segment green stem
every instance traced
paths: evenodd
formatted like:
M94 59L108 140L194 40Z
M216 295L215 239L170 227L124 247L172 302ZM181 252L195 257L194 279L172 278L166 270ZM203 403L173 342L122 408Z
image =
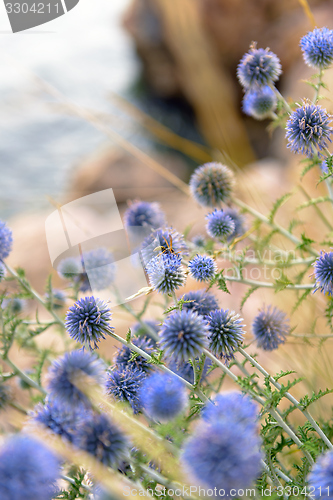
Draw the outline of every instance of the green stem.
M223 276L226 281L231 281L249 285L251 286L255 286L265 288L274 288L272 289L278 288L278 285L268 282L263 282L254 280L238 278L239 277L233 277ZM315 285L309 284L295 284L293 285L291 284L286 286L286 289L295 290L305 290L312 289L316 286Z
M295 398L288 392L283 395L285 396L293 405L299 409L308 420L321 438L330 449L333 449L333 445L325 434L315 421L311 415L307 410L303 408L299 401ZM269 381L271 382L273 386L280 390L283 388L262 366L243 349L244 348L239 347L238 349L241 354L256 368L266 377L269 377Z
M46 303L38 293L38 292L33 289L29 283L22 279L20 277L15 270L8 265L8 264L3 261L2 261L8 272L19 281L19 282L28 292L32 294L39 303L52 315L56 322L64 328L65 328L64 322L61 319L51 308L51 310L47 308L47 304Z
M42 387L33 380L28 376L15 364L7 357L4 357L3 360L5 363L9 365L20 378L33 388L37 389L39 391L45 395L47 394L47 393L43 387Z
M301 245L302 241L291 233L279 225L270 221L267 217L263 215L259 212L240 200L236 198L232 198L232 201L241 208L250 213L255 217L269 226L274 230L275 230L287 238L296 245ZM317 257L319 254L317 251L308 246L303 246L308 252Z
M273 408L268 408L267 410L291 438L294 442L302 451L305 457L306 457L310 464L313 464L314 462L311 456L308 451L303 449L303 444L290 427L283 420L276 410ZM215 363L235 382L239 385L239 380L237 376L230 371L222 362L206 349L204 349L204 353ZM255 393L248 391L251 397L261 405L265 407L265 401Z

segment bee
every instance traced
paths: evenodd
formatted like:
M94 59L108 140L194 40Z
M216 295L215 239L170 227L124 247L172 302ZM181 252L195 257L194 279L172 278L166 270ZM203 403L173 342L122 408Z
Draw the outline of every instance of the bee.
M180 254L179 250L178 252L173 249L173 241L171 233L169 236L170 240L170 242L163 236L162 236L165 242L165 245L161 245L155 248L154 251L160 250L160 253L157 255L159 256L164 254L165 253L170 253L175 255L179 255Z

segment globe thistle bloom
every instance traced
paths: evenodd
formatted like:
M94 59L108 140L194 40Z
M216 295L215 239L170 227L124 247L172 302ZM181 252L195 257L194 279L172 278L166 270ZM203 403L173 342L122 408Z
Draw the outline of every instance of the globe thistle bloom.
M194 290L196 291L191 291L183 295L181 298L186 301L191 301L189 302L184 302L181 309L191 310L197 313L202 316L206 316L211 312L219 307L216 298L210 293L203 290Z
M120 401L125 401L129 402L135 414L138 413L141 409L138 393L143 382L146 377L146 373L139 368L129 365L131 366L122 366L118 369L110 370L107 374L107 378L105 386L108 394L113 396Z
M173 419L185 409L187 402L187 397L185 388L182 382L174 376L170 376L164 373L155 373L144 381L139 393L141 403L147 414L152 419L162 422L166 422Z
M115 329L108 324L111 319L111 313L109 308L105 302L98 298L92 296L79 299L68 311L66 317L65 325L70 337L93 350L98 348L98 343L101 339L105 339L105 335L111 335Z
M118 369L119 368L124 369L128 367L136 368L146 373L150 372L153 368L153 365L147 361L144 357L139 355L132 359L133 355L135 352L128 347L123 345L118 351L114 361ZM146 336L142 336L144 337L132 338L131 340L134 345L144 351L148 354L151 354L154 348L154 344L152 340Z
M206 244L206 240L204 236L200 234L198 234L192 238L192 242L195 246L200 248L204 248Z
M330 124L331 116L320 106L305 102L292 112L287 122L286 131L286 137L288 141L287 147L296 153L301 153L310 158L315 154L319 153L329 145L327 141L332 142L330 136L333 130Z
M61 260L57 268L57 271L60 277L67 280L73 280L77 278L81 273L82 275L82 268L79 259L75 257L68 257L66 258Z
M209 402L206 404L202 412L202 418L209 423L214 421L231 420L234 422L239 422L248 427L252 431L256 431L258 418L258 407L248 396L238 391L230 391L218 395L214 398L213 403Z
M6 258L10 253L12 249L13 238L12 237L12 233L11 229L7 227L6 223L0 220L0 260L2 260Z
M333 31L324 27L319 29L317 28L301 38L300 45L305 63L310 67L322 69L326 69L333 63Z
M0 283L2 282L6 275L6 269L3 263L0 260Z
M66 440L73 443L74 436L78 425L84 417L84 413L81 407L77 408L69 408L63 404L60 400L56 399L52 400L48 400L44 405L40 403L36 406L31 420L35 423L40 424Z
M270 117L275 110L277 105L277 98L275 92L267 85L261 88L252 88L248 90L244 96L243 100L243 104L242 108L244 113L258 120L262 120Z
M231 218L235 225L235 229L234 230L227 238L228 241L232 241L232 240L241 236L245 233L245 219L243 215L239 213L239 211L235 209L231 208L226 208L224 211L225 216L227 216Z
M67 352L61 357L54 361L49 370L48 386L49 394L51 400L57 399L62 404L70 408L74 408L79 405L83 405L89 408L91 404L86 396L76 385L85 376L93 378L97 384L103 384L105 373L105 364L93 354L82 350L77 351Z
M211 280L215 275L217 268L215 261L210 257L198 254L189 262L188 267L191 276L196 280L200 282L207 282Z
M210 313L207 317L209 332L208 338L209 340L209 347L215 355L223 358L228 361L234 358L234 353L242 344L245 333L243 329L244 328L243 319L233 311L226 310L220 309L222 310L216 310Z
M308 477L308 483L312 490L313 487L314 498L318 499L322 497L330 499L332 498L333 484L333 453L330 449L320 456L317 461L313 466Z
M60 478L60 471L59 462L56 456L45 446L41 442L26 435L19 434L7 440L0 450L0 500L51 500L56 492L55 482Z
M3 309L7 309L10 313L15 315L19 314L24 310L26 306L26 302L25 300L18 297L12 297L8 298L5 298L2 303L2 307Z
M184 379L192 384L194 383L194 372L192 364L189 362L183 363L185 362L177 362L172 358L166 359L166 361L168 366L173 372L177 374ZM206 358L205 361L201 377L201 381L206 377L208 369L213 365L210 359ZM200 360L198 357L194 359L197 371L200 367L199 363Z
M64 291L57 289L53 289L55 290L52 290L51 294L47 293L45 295L46 300L49 307L51 307L56 310L62 309L65 305L66 299L66 295Z
M196 313L187 309L181 311L177 310L170 314L163 324L159 334L162 347L165 349L167 356L172 356L176 362L186 362L189 360L201 355L202 349L207 347L207 343L208 327L204 318L200 316Z
M92 289L98 291L108 288L115 278L116 272L116 265L112 254L106 248L100 247L84 253L82 257L85 271L80 288L82 292Z
M234 177L232 171L223 164L215 162L209 162L197 168L192 175L189 184L191 194L196 202L203 206L213 207L221 205L220 203L228 201L230 197L234 183Z
M84 420L77 430L74 443L79 448L89 453L106 466L110 466L116 468L128 449L128 443L126 438L116 426L110 421L106 415L102 414L93 414L91 417Z
M124 214L124 220L126 228L130 230L134 227L152 228L156 229L165 225L166 221L165 214L161 209L159 203L154 203L142 201L134 201L129 207Z
M231 216L224 211L215 209L212 213L207 214L206 219L207 219L207 223L206 227L208 235L214 238L223 238L230 237L235 231L235 223Z
M284 312L275 307L269 306L266 309L265 305L259 312L255 318L252 325L252 330L256 338L258 347L270 351L278 348L279 345L285 343L286 339L286 335L290 332L289 320Z
M250 431L247 425L231 419L214 420L209 424L205 421L201 422L194 431L191 437L185 444L182 459L182 463L195 481L210 488L225 491L226 496L232 496L231 491L248 488L261 472L261 463L262 455L260 451L261 441L257 433Z
M250 47L250 50L244 55L239 64L237 70L237 75L241 84L245 89L262 87L268 85L270 85L279 79L279 77L282 72L279 58L272 52L268 48L264 49L260 48L258 50L254 42Z
M164 294L171 293L185 284L186 278L184 270L181 264L181 257L176 254L162 254L155 257L150 260L146 268L150 283L154 290Z
M333 252L328 252L328 253L321 251L320 255L313 264L314 268L314 274L316 282L316 286L314 291L320 290L323 293L327 294L332 295L333 289Z
M166 256L183 253L185 256L189 250L185 242L183 235L171 227L164 229L157 229L144 239L141 246L141 252L145 265L146 265L155 257L162 255Z

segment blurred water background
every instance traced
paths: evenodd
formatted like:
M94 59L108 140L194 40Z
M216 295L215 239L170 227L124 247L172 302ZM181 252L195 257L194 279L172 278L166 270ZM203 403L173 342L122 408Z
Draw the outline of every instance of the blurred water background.
M139 66L132 41L121 27L121 17L128 4L129 0L99 0L92 2L88 0L80 0L79 4L67 14L49 23L18 34L11 34L3 3L0 8L0 145L1 171L0 194L0 217L5 218L19 212L38 209L49 203L47 196L57 198L66 188L72 169L85 157L105 142L105 137L89 124L58 109L33 75L35 75L53 85L69 99L80 105L105 113L112 109L107 95L111 91L126 95L139 73Z

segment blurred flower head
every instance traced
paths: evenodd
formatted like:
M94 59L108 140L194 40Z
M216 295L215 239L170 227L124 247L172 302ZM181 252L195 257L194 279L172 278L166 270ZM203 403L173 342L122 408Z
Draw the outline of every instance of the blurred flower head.
M262 87L268 85L270 85L277 81L282 72L280 61L276 55L267 48L266 49L260 48L258 50L255 42L250 46L250 50L244 55L239 64L237 70L237 75L241 84L245 89Z
M235 232L235 223L231 216L227 212L223 210L219 210L215 209L214 211L206 215L207 223L206 227L208 235L214 238L219 238L221 239L229 237Z
M232 172L229 168L222 164L217 162L210 162L198 167L192 175L189 184L191 193L196 202L203 206L212 207L217 206L229 200L234 183L234 177Z
M267 85L260 88L250 88L245 94L243 100L243 104L242 108L244 113L258 120L262 120L270 117L276 108L277 104L277 99L276 95L272 89Z
M11 229L7 227L6 223L0 220L0 259L5 259L10 253L12 249L13 238L12 237L12 233Z
M185 388L182 382L177 377L162 373L154 373L145 380L140 391L140 400L142 405L150 418L162 422L166 422L174 418L186 408L187 400L187 396Z
M264 305L255 318L252 325L252 330L256 338L258 347L270 351L278 348L279 345L285 343L286 337L290 331L289 320L284 312L275 307L270 306L266 307Z
M333 63L333 30L324 27L319 29L317 28L307 34L301 38L300 44L303 54L304 61L308 66L321 69L326 69Z

